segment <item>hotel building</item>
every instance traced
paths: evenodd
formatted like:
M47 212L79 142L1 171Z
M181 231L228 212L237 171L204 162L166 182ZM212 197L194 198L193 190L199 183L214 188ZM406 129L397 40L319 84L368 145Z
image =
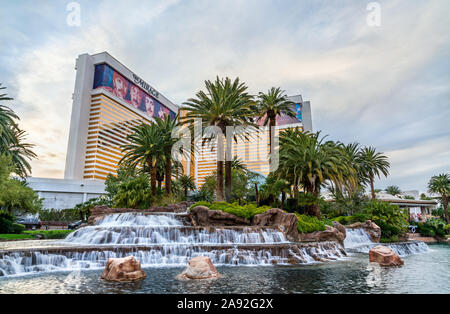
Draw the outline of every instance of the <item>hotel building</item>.
M169 115L174 119L178 111L178 107L167 99L139 77L107 53L103 53L92 55L84 54L79 56L76 62L76 79L70 127L69 141L66 159L65 179L80 180L97 180L104 181L109 173L115 174L117 170L119 161L122 157L121 146L127 143L126 136L132 132L132 128L144 123L150 123L153 118L157 116Z
M28 178L28 183L44 200L44 208L72 208L76 205L104 194L104 182L109 174L116 174L119 161L122 157L121 146L127 143L126 136L132 132L133 127L143 123L151 123L154 117L161 117L168 115L175 118L181 108L173 103L120 62L106 52L92 55L82 54L76 60L76 77L73 101L64 179ZM249 139L233 143L233 156L237 155L249 169L264 175L269 174L268 143L268 128L261 126L260 132L251 135ZM185 173L195 178L196 187L201 187L206 177L216 171L216 151L205 145L188 159L181 160ZM295 103L292 109L297 113L296 118L284 117L277 117L276 133L286 128L297 127L306 131L312 131L310 102L303 101L302 96L294 96L289 99Z

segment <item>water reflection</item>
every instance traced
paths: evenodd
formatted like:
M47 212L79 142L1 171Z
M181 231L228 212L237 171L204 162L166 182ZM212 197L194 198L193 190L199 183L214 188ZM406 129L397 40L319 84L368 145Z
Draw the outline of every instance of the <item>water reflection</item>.
M108 282L100 279L101 270L86 270L80 271L30 275L25 277L0 278L0 293L85 293L89 294L110 293L191 293L199 294L208 293L254 293L258 294L271 293L450 293L450 246L432 246L430 252L406 257L404 267L386 268L380 267L375 264L369 264L367 254L356 254L345 261L340 261L318 265L314 265L291 267L270 266L266 267L217 267L223 277L215 280L197 281L180 281L174 278L183 271L184 267L170 268L146 268L147 277L143 281L127 283Z

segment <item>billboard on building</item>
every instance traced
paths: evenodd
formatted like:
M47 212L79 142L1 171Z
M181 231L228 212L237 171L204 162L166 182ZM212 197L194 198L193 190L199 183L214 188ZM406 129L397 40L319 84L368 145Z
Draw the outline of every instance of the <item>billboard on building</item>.
M302 123L302 103L298 103L294 105L293 105L291 109L295 114L295 117L291 117L287 115L283 114L276 117L276 125L278 126L295 124ZM264 125L264 123L266 116L265 116L257 122L260 126Z
M94 89L102 88L107 90L117 97L136 109L144 113L150 117L158 117L162 118L168 114L172 119L176 117L176 113L175 113L162 104L152 96L130 81L107 64L99 64L95 66Z

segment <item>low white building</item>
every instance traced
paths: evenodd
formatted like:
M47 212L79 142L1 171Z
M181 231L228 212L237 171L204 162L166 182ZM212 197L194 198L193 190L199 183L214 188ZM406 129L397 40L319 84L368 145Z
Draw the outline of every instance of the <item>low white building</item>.
M39 197L43 199L43 207L46 209L66 209L73 208L78 204L82 203L90 199L96 198L105 194L105 185L103 181L85 180L78 180L58 179L44 178L28 177L27 182L28 186L38 193Z

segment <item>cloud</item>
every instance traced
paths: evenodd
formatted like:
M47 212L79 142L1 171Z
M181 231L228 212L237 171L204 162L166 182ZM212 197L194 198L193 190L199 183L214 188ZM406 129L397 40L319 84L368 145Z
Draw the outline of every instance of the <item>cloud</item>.
M70 28L64 25L65 7L46 7L45 15L32 16L28 12L29 22L21 24L10 19L2 28L29 40L22 47L19 40L14 41L14 55L1 53L0 68L14 75L9 81L13 89L18 111L40 158L33 163L34 176L56 175L62 177L75 76L74 61L79 54L107 51L179 105L202 87L204 80L222 76L238 76L247 83L254 94L274 86L280 86L290 94L302 94L306 100L311 100L314 126L335 139L347 142L359 141L364 145L374 145L390 154L393 166L390 180L413 186L414 181L423 189L424 181L411 179L431 176L436 171L450 166L435 141L438 137L441 144L450 140L448 125L450 115L449 32L450 7L446 1L380 1L382 10L381 28L368 27L366 23L366 3L347 1L337 3L321 1L285 1L281 7L276 1L214 1L190 1L142 1L103 1L99 3L81 1L82 23L80 28ZM40 22L48 27L37 32L30 28ZM425 158L422 151L441 157ZM410 158L410 154L416 154L424 158ZM408 174L407 168L415 169Z

